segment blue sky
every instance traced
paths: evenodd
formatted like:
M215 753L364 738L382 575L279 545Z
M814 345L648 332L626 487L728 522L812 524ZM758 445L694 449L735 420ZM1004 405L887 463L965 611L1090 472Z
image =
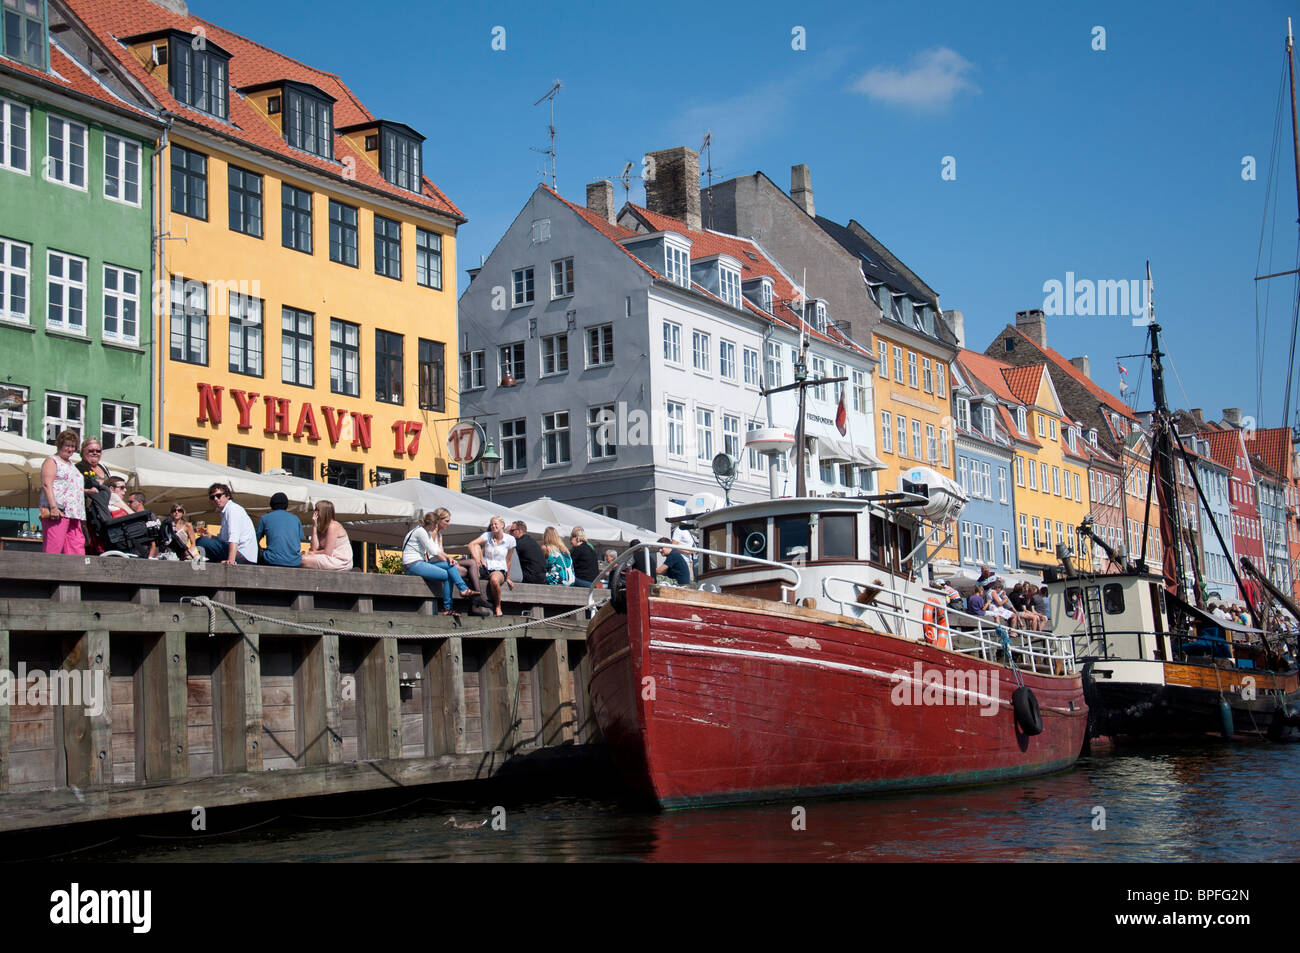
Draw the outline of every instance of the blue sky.
M558 77L558 189L581 203L587 181L614 176L648 151L700 142L710 130L718 179L761 171L787 189L791 164L811 165L817 212L837 220L858 219L941 294L941 305L965 312L968 346L982 350L1019 309L1043 306L1046 281L1139 279L1151 259L1158 312L1176 373L1168 375L1172 405L1203 407L1210 417L1233 405L1254 416L1262 392L1261 426L1280 425L1295 278L1270 280L1262 376L1258 371L1256 273L1288 13L1287 3L1067 4L879 3L845 10L821 4L532 4L436 5L412 2L192 0L191 11L341 76L376 115L408 123L426 135L425 171L471 219L459 234L462 271L488 253L540 178L548 114L533 103ZM1049 318L1048 343L1068 356L1089 354L1095 380L1117 391L1116 356L1142 350L1144 334L1127 316ZM1297 267L1296 202L1288 104L1275 189L1275 213L1260 274ZM1141 361L1125 360L1131 385L1138 386ZM492 50L493 28L505 28L505 51ZM955 158L956 179L941 178L944 156ZM1256 159L1256 179L1242 179L1245 156ZM803 26L807 49L792 49L794 28ZM1104 28L1105 50L1094 50L1097 26ZM1151 406L1146 372L1139 407ZM642 203L644 190L634 181L630 199Z

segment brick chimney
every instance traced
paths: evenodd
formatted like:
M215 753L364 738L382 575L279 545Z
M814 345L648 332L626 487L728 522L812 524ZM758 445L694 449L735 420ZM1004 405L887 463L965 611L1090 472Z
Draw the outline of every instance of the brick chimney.
M965 348L964 323L964 315L962 311L958 310L947 310L942 312L942 316L947 323L956 340L956 345L960 348Z
M151 0L156 5L174 13L184 16L189 16L186 0Z
M1242 416L1240 408L1226 408L1222 410L1224 423L1234 428L1241 429L1241 418Z
M1193 408L1188 411L1190 417L1198 429L1203 429L1205 425L1205 422L1202 408Z
M614 186L609 180L600 180L586 185L586 208L612 224L616 223L616 218L614 206Z
M1040 308L1031 310L1021 311L1016 312L1016 327L1039 346L1044 349L1047 345L1044 313Z
M1087 355L1076 357L1070 359L1070 363L1083 373L1086 377L1091 378L1090 371L1090 360L1088 356Z
M689 229L697 230L701 229L701 212L699 178L699 158L697 153L685 146L648 154L654 163L654 176L646 182L646 206L650 211L669 216L683 221Z
M798 164L791 167L791 177L790 196L797 205L811 217L815 217L815 210L810 167L806 164Z

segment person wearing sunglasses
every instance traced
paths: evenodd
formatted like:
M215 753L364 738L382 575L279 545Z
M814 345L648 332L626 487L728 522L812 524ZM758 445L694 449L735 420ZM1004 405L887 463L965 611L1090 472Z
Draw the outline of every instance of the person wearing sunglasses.
M186 509L182 504L176 504L171 507L170 514L175 535L184 544L191 559L198 558L198 549L196 541L198 535L194 526L188 521Z
M204 537L198 540L198 545L210 561L226 564L256 564L258 554L258 546L255 528L245 509L232 500L230 487L222 483L214 483L209 488L209 498L221 513L221 528L216 538Z
M112 476L102 462L102 443L98 437L87 436L80 445L81 463L77 466L84 480L84 487L86 518L83 524L86 553L101 554L106 548L97 529L114 517L110 508L110 492L107 485Z

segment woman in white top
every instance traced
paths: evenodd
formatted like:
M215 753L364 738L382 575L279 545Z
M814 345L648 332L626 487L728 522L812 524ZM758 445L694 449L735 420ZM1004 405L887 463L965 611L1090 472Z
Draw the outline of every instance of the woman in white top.
M453 586L461 596L472 595L459 573L454 560L443 551L441 533L451 522L450 512L443 507L424 514L420 524L407 535L403 547L403 563L406 573L420 576L430 581L443 584L443 614L452 615L452 598Z
M509 588L513 590L513 583L509 576L516 540L504 532L505 526L504 519L498 516L491 519L488 531L469 544L472 556L488 573L489 594L493 603L495 616L501 616L501 587L503 583Z
M46 459L42 465L41 520L43 531L43 550L47 553L85 555L85 539L82 527L85 516L85 484L83 476L71 462L71 457L76 451L79 439L75 431L65 430L56 437L56 454Z

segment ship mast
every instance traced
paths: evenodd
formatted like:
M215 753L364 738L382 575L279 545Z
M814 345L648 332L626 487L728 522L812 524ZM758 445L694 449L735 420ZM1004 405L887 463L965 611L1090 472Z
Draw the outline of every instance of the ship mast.
M1183 538L1173 454L1172 425L1166 394L1159 339L1160 325L1151 322L1149 328L1154 408L1153 421L1153 462L1157 468L1156 490L1161 510L1160 516L1162 544L1165 548L1163 562L1166 590L1184 599L1184 571L1182 545Z

